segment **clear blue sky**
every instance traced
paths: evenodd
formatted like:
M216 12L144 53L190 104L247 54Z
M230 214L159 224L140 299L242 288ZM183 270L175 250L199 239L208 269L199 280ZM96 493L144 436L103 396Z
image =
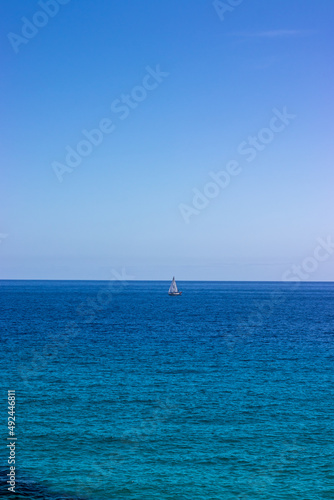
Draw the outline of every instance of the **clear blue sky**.
M210 0L111 1L73 0L42 7L36 1L6 0L1 3L2 65L5 70L1 79L2 167L0 233L0 277L11 279L111 279L113 269L123 269L135 279L169 279L174 275L180 280L280 280L285 272L309 259L303 279L334 280L334 253L323 251L321 260L313 261L319 238L334 237L333 155L334 151L333 108L333 34L334 2L301 0L244 0L219 15ZM237 161L241 170L202 209L193 209L194 187L203 193L212 172L223 171L230 160ZM87 147L91 150L72 171L65 159L68 146L75 150L84 138L82 131L96 129L104 118L111 132L102 134L103 142ZM261 131L271 125L275 110L283 111L296 116L278 132ZM249 148L248 141L260 134L267 144L260 142L255 154L239 152ZM180 206L195 210L186 223ZM62 164L69 171L56 175L54 163ZM152 76L158 65L163 76ZM41 26L35 28L22 17Z

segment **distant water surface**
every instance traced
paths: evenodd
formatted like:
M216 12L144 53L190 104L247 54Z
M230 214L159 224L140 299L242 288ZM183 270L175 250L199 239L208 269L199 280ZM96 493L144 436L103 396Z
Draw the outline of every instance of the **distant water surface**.
M333 381L334 283L283 283L177 282L183 297L168 297L168 282L1 281L0 285L1 337L0 379L3 387L1 426L7 438L6 394L8 389L16 389L17 443L17 498L75 498L97 500L260 500L264 499L313 500L334 498L333 449ZM1 448L1 495L6 497L7 452L4 444Z

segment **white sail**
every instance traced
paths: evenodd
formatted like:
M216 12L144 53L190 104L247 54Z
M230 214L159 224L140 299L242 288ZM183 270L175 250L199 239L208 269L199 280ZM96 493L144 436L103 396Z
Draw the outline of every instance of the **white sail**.
M178 290L175 280L174 276L173 279L169 289L169 293L178 293Z

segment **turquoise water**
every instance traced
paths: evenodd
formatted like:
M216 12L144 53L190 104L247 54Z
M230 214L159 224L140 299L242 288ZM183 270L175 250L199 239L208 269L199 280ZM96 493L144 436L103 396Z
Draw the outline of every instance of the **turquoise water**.
M6 390L16 389L16 436L17 498L56 498L153 500L256 500L260 499L313 500L334 498L333 449L333 377L334 283L272 283L178 282L183 297L168 297L169 282L56 282L2 281L0 299L2 412L1 427L7 438ZM4 443L1 450L2 480L8 472L6 447ZM7 495L6 484L2 483L0 495Z

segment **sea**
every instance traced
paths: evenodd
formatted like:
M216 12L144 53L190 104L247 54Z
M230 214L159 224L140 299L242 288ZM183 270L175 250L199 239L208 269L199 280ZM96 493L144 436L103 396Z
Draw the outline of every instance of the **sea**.
M13 499L148 500L315 500L334 499L333 440L334 283L246 282L176 282L183 293L180 297L168 297L169 281L128 281L0 281L1 397L0 424L3 436L0 453L1 477L0 496ZM14 442L15 468L15 492L8 491L10 446ZM8 426L8 391L15 391L15 427Z

